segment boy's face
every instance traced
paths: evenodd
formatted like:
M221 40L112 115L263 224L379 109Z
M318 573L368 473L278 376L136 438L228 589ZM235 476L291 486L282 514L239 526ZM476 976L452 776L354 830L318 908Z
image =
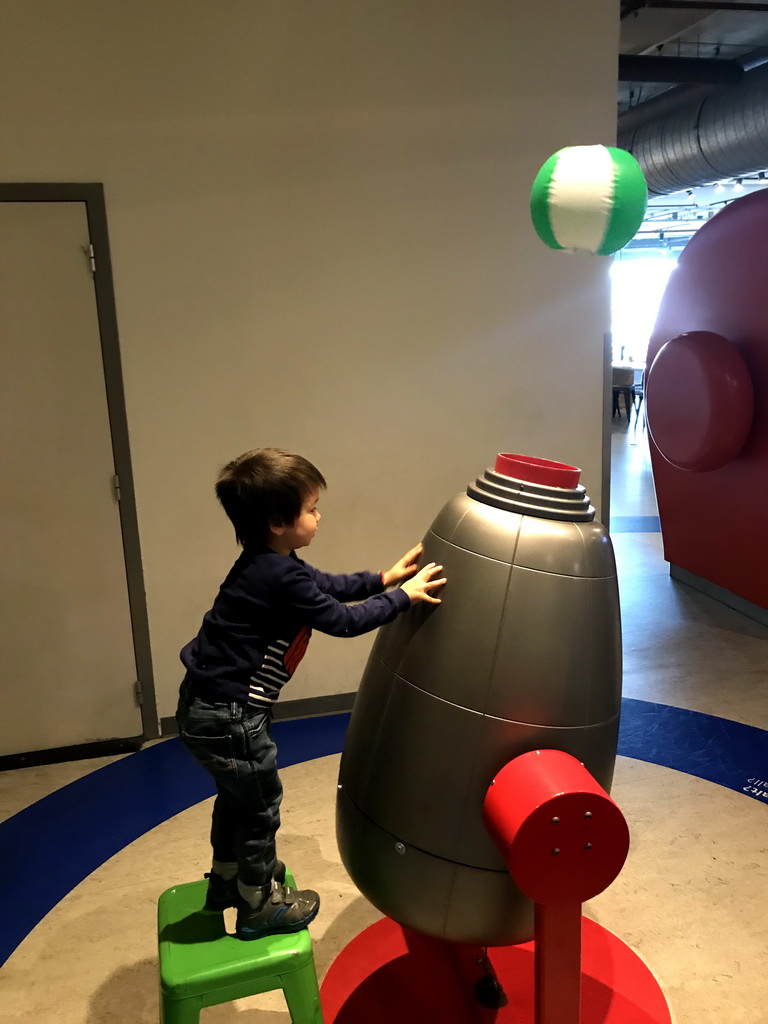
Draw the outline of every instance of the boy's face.
M286 554L293 550L309 545L314 537L321 517L317 509L317 504L319 497L319 492L315 491L304 497L301 512L293 524L270 527L271 538L270 545L273 549Z

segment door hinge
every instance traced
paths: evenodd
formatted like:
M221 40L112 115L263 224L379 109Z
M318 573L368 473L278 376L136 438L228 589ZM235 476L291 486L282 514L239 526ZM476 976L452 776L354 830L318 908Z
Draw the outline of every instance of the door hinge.
M81 246L82 251L86 258L92 276L95 278L96 266L94 245L90 244L87 246Z
M140 680L136 680L133 685L133 689L136 706L141 707L143 704L143 692L142 685Z
M116 473L112 478L112 483L114 495L118 503L121 499L121 493L119 477Z

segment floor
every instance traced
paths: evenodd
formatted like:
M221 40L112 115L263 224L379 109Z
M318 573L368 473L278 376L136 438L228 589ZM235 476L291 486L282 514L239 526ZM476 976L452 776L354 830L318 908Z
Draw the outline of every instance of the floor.
M768 914L768 691L768 629L670 579L663 557L644 429L623 419L613 419L612 536L619 568L625 657L625 707L614 794L630 825L633 843L626 866L614 885L586 906L586 912L637 950L659 980L677 1024L768 1024ZM5 1024L147 1024L158 1021L155 912L158 894L175 882L196 879L207 867L208 785L175 739L150 744L136 754L0 773L0 849L7 861L0 878L3 914L0 933L7 957L0 981ZM300 882L320 890L324 904L311 932L320 976L350 939L380 916L357 892L341 866L334 838L334 795L345 717L332 716L303 723L282 723L280 746L286 795L279 850ZM274 993L203 1010L202 1024L289 1024L283 999Z

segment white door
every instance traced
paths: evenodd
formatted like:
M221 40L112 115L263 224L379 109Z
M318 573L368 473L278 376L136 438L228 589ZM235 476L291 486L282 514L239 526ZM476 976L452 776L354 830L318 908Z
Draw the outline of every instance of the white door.
M113 488L114 469L94 286L85 252L89 240L84 202L0 202L0 563L0 756L142 734L141 716L133 692L136 671L118 503Z

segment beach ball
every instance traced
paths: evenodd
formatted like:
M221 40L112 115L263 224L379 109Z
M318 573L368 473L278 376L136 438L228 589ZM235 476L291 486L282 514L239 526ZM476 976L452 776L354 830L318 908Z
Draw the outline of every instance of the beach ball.
M634 156L621 148L598 145L564 147L545 162L534 180L531 195L531 214L535 230L548 247L572 252L608 255L624 247L635 234L643 221L647 204L647 185L641 168Z

